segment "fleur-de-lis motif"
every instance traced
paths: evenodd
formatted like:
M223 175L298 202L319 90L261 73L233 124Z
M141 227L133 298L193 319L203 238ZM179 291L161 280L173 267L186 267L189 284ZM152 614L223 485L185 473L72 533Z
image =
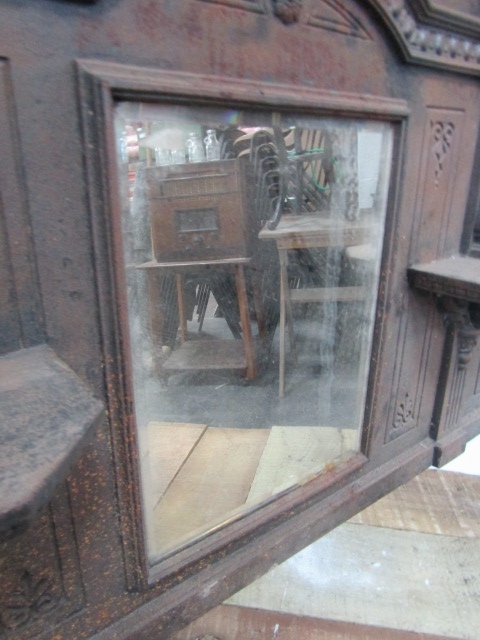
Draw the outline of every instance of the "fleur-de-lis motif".
M5 603L1 615L1 619L3 626L7 629L12 630L17 629L27 624L34 618L42 615L56 608L59 604L59 599L55 595L52 582L46 577L35 578L29 571L24 571L20 579L20 584L18 589L12 593Z
M407 392L404 399L398 403L394 421L393 425L394 429L404 428L410 428L411 425L412 427L414 422L413 407L413 402L409 395L409 393Z

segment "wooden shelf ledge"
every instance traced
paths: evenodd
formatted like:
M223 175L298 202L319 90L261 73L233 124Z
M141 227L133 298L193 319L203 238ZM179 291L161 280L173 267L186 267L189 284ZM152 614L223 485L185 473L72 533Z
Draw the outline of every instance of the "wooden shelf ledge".
M290 299L291 303L312 303L335 302L348 302L365 300L367 293L367 288L362 286L346 286L344 287L304 288L292 289L289 290Z
M163 366L164 370L171 371L221 370L244 370L247 366L243 342L240 340L192 340L184 343L177 349L173 351L171 355Z
M22 350L0 357L0 418L2 427L0 431L0 537L6 537L23 528L50 500L57 485L65 479L73 462L80 454L88 436L102 418L104 409L103 403L95 398L75 373L64 364L49 347L43 345Z
M414 288L430 292L436 295L476 303L480 303L480 259L464 256L454 256L448 258L436 260L429 263L414 265L408 268L407 272L410 285Z

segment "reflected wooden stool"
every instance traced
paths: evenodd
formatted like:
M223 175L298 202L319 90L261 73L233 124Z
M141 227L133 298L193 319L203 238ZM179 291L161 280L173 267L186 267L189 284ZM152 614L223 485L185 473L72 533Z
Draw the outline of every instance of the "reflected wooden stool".
M245 266L250 263L250 258L233 258L227 259L212 260L189 262L161 262L152 261L138 265L136 268L150 270L167 270L175 275L179 320L180 348L175 350L163 366L167 370L175 371L217 369L235 369L246 370L246 378L251 381L256 376L255 358L252 331L250 322L248 298L245 277ZM242 343L238 340L217 340L214 348L211 341L187 341L187 317L184 296L184 282L185 274L215 269L221 269L225 271L233 271L242 332ZM261 310L256 308L259 331L262 327Z

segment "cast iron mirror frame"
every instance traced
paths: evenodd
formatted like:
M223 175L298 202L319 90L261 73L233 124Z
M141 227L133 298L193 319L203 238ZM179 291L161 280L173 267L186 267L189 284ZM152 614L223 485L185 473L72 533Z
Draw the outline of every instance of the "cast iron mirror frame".
M139 589L160 582L170 586L216 564L227 556L236 556L232 566L240 566L247 582L262 573L274 562L284 559L346 519L389 490L388 481L380 489L375 475L366 477L368 472L385 463L375 450L375 433L383 426L372 423L377 373L376 355L385 338L382 331L382 319L389 286L389 263L393 258L394 233L398 211L398 185L400 180L402 149L408 115L406 103L401 100L336 93L296 87L131 67L124 65L82 60L77 62L92 236L97 279L99 318L104 346L105 381L119 501L119 510L129 589ZM173 104L193 102L198 105L283 111L292 110L299 114L367 118L391 123L393 130L393 155L388 197L381 270L360 453L304 484L287 490L258 505L253 511L214 528L206 535L164 557L158 565L148 567L142 516L140 477L133 409L126 310L126 289L123 283L123 260L115 135L113 122L114 106L118 100L159 102ZM423 448L397 465L400 473L412 474L428 466L432 453ZM210 588L214 593L218 581L212 580Z

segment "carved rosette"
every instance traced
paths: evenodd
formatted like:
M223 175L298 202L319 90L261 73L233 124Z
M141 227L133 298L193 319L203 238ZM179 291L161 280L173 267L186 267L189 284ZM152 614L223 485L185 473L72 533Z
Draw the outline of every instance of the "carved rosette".
M302 9L302 0L272 0L273 12L284 24L290 24L299 21Z

